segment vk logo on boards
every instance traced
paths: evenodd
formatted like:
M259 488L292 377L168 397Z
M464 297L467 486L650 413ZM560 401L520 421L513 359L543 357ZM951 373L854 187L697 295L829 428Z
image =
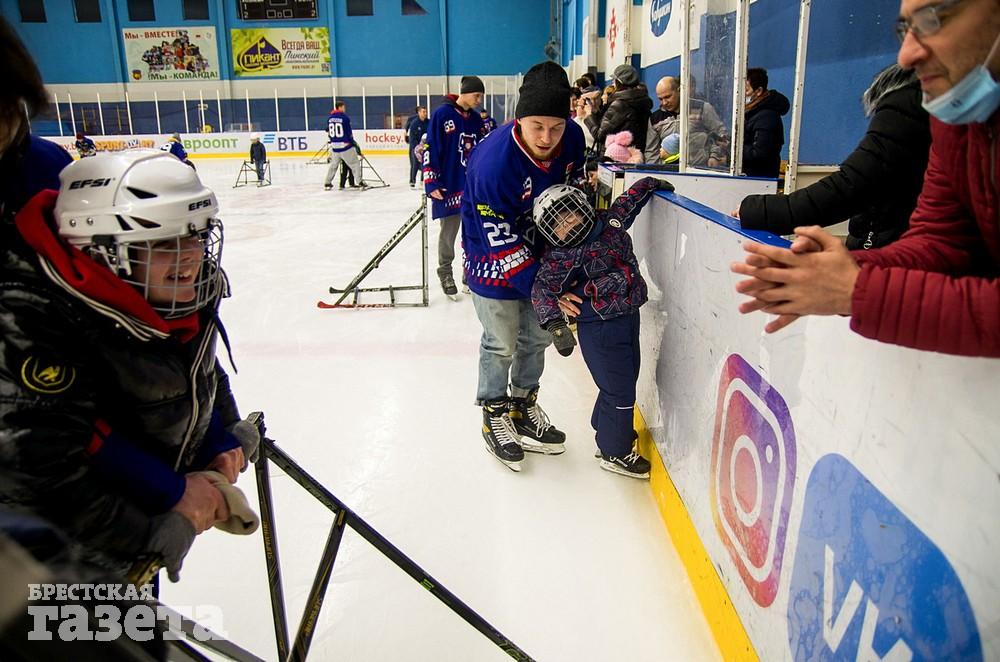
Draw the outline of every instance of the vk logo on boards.
M653 34L658 37L664 33L669 22L672 10L672 0L653 0L650 4L650 24Z
M983 660L980 636L968 597L952 566L937 546L844 457L832 453L816 462L807 484L787 610L790 649L795 660L890 660L900 662L914 660Z
M723 367L719 386L711 464L711 503L717 530L750 594L758 605L765 607L771 605L777 594L796 468L796 444L790 413L782 396L742 357L734 354L728 357Z

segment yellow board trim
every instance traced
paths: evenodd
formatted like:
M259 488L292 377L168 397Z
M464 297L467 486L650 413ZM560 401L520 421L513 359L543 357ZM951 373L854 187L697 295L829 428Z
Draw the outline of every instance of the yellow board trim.
M650 484L655 500L673 543L684 565L711 631L724 661L759 662L759 658L726 589L701 541L682 499L668 473L638 407L635 407L634 425L639 437L639 448L642 455L651 461Z

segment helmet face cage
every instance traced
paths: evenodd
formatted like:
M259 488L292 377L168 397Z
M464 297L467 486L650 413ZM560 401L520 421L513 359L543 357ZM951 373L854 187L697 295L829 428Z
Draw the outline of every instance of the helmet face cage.
M95 237L92 245L85 250L93 257L105 263L124 281L136 289L164 319L183 317L199 310L214 301L223 288L223 276L220 268L223 239L223 228L219 219L208 219L205 229L199 230L191 222L186 233L163 239L134 240L125 242L117 241L112 237Z
M572 247L578 245L589 235L595 224L595 213L583 192L569 185L558 185L549 188L536 200L534 214L535 223L542 234L549 243L557 247Z

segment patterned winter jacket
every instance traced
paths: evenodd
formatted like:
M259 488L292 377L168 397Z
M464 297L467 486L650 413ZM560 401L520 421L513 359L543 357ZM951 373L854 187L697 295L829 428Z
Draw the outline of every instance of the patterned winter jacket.
M46 519L67 534L84 560L116 573L124 572L145 549L156 524L155 516L169 510L184 493L186 472L204 468L217 454L239 445L224 429L240 418L225 374L215 358L218 324L213 305L199 315L168 322L161 318L138 293L99 264L57 239L50 216L57 193L44 190L24 206L14 223L0 223L0 505L0 509Z
M628 230L659 185L657 178L647 177L639 181L615 200L608 210L599 212L594 228L580 245L569 248L547 247L544 253L532 289L532 303L542 325L563 316L558 306L558 299L563 293L572 292L583 299L577 321L584 322L610 319L634 312L647 301L647 286L639 271Z

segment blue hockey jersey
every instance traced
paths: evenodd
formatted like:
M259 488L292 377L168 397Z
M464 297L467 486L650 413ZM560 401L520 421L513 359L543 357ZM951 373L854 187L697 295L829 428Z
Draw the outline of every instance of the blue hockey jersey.
M435 110L431 117L427 133L428 147L425 151L423 168L425 191L432 203L432 218L442 218L459 213L465 184L467 163L472 150L485 134L482 119L474 110L466 111L457 105L453 98L447 97L444 104ZM433 199L429 194L438 189L445 196L443 200Z
M186 161L188 157L187 153L180 141L173 138L159 148L163 151L169 152L181 161Z
M58 190L60 186L59 174L65 166L72 162L72 158L64 148L57 144L34 135L29 134L18 143L9 147L0 159L0 213L4 216L13 215L30 199L39 192L46 189Z
M461 209L466 281L470 289L481 296L496 299L513 299L530 298L533 281L538 268L537 258L541 245L536 246L531 213L534 199L549 186L565 183L579 185L583 183L584 137L580 125L568 120L559 151L551 161L543 163L533 158L524 146L516 130L516 122L507 123L489 134L472 154L469 164L465 191Z
M331 150L335 152L343 152L349 149L353 149L355 145L353 134L349 117L341 111L334 110L328 117L328 133Z

